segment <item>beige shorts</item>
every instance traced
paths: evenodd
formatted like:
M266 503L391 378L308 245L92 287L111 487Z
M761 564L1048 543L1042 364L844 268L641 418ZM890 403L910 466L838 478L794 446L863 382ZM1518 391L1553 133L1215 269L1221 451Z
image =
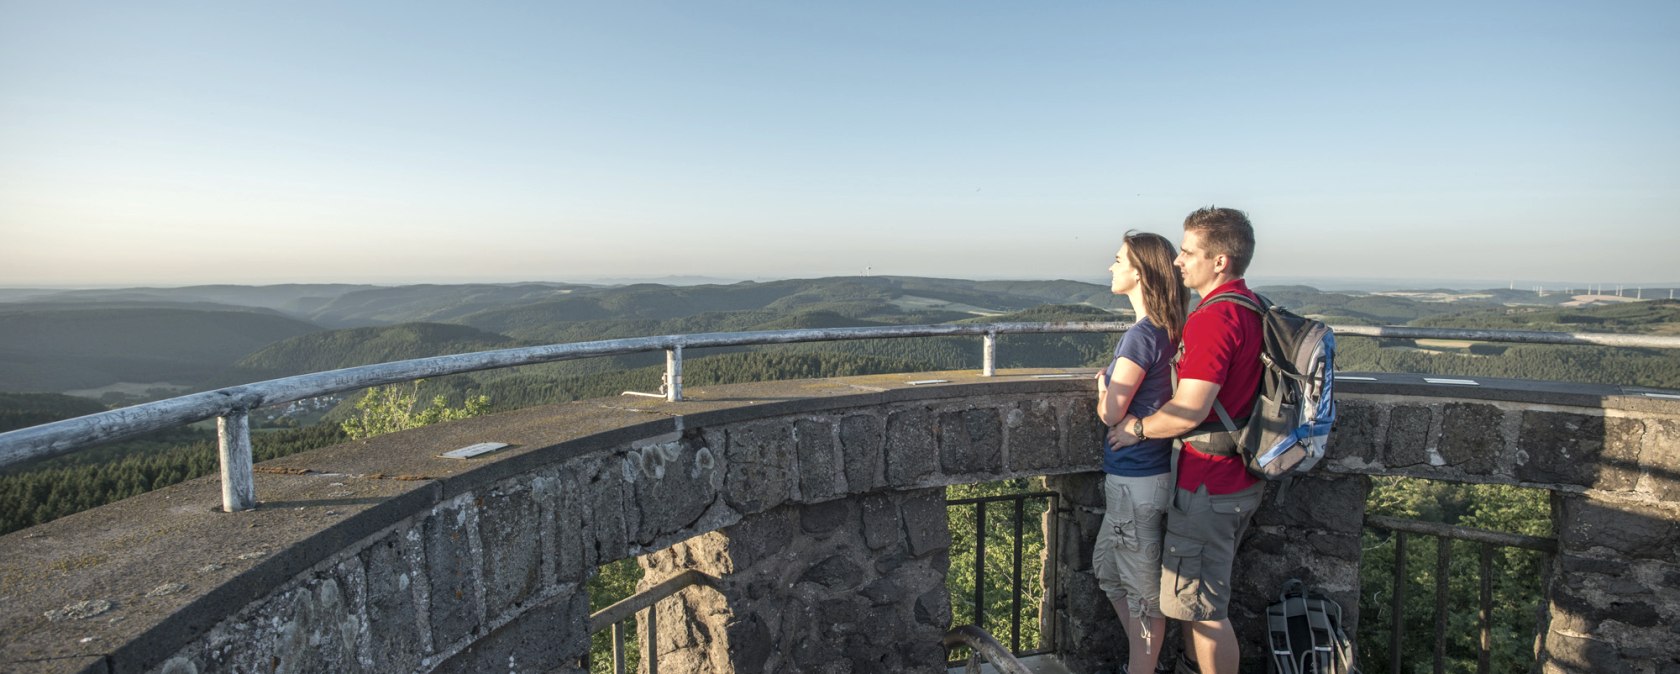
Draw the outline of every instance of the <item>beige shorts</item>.
M1174 489L1174 502L1168 506L1161 572L1160 599L1161 610L1166 617L1186 621L1220 620L1227 617L1231 593L1231 580L1236 547L1264 496L1264 483L1259 483L1238 493L1208 496L1204 486L1193 493L1182 489Z
M1133 616L1162 616L1158 602L1164 513L1171 493L1169 473L1162 474L1143 477L1105 475L1104 487L1106 508L1093 552L1093 569L1100 588L1112 602L1125 601Z

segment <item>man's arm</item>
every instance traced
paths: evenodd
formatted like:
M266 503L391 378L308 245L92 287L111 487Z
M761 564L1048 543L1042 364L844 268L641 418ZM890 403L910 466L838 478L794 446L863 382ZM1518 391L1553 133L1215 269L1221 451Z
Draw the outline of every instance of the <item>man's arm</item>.
M1196 379L1181 379L1173 398L1156 412L1143 419L1144 434L1150 438L1171 438L1184 435L1207 419L1222 384ZM1134 444L1139 440L1130 432L1135 418L1127 416L1120 424L1110 429L1109 440L1116 447Z

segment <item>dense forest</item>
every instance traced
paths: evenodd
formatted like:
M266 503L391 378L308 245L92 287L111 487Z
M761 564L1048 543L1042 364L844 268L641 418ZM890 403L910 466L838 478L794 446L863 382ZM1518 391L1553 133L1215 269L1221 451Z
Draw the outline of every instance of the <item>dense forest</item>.
M667 334L964 322L1125 321L1124 302L1099 285L1068 281L1018 282L872 277L683 287L546 284L380 287L362 286L209 287L67 292L0 306L0 392L0 424L1 431L97 412L118 405L255 380L402 359L531 345ZM478 413L659 389L664 354L648 353L543 364L447 377L325 401L330 409L260 420L253 437L257 461L342 442L348 437ZM1506 290L1454 295L1450 301L1425 301L1408 294L1336 293L1300 286L1261 288L1271 300L1334 323L1680 335L1680 303L1667 300L1572 306ZM0 534L215 471L214 433L201 424L0 470ZM1680 389L1680 352L1656 349L1488 344L1440 340L1380 340L1344 336L1337 354L1339 369L1556 380ZM685 386L980 367L979 338L897 338L687 351ZM1370 512L1538 535L1549 535L1550 512L1543 493L1507 487L1453 485L1382 478L1371 495ZM1537 555L1506 549L1496 562L1497 623L1504 636L1495 671L1521 671L1529 660L1521 636L1532 632L1540 571ZM1114 335L1006 335L999 339L999 367L1095 367L1108 359ZM1362 632L1386 629L1394 551L1391 535L1367 531ZM1422 652L1431 633L1434 542L1424 540L1408 550L1408 582L1415 585L1404 614L1410 651ZM952 507L952 599L957 622L973 619L974 505ZM995 554L985 564L986 626L1002 638L1009 633L1008 554ZM601 569L592 586L601 606L632 591L640 572L633 562ZM952 499L1036 491L1036 480L951 487ZM1452 657L1474 659L1470 610L1454 609ZM1454 552L1453 597L1470 596L1474 550ZM1021 617L1023 647L1037 643L1037 583L1029 583ZM1386 660L1386 633L1360 634L1367 663ZM1035 577L1043 537L1029 525L1026 541L1028 577ZM1009 551L1011 531L987 527L987 550ZM993 504L987 520L1006 521L1013 506ZM1046 505L1028 501L1032 522Z

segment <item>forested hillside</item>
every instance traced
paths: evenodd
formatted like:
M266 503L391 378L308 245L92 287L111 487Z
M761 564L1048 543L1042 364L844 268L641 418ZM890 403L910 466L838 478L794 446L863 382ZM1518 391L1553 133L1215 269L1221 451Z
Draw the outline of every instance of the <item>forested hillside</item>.
M122 382L197 385L256 349L279 340L320 330L318 326L271 312L252 309L206 310L162 306L120 307L101 305L83 308L72 304L0 304L0 391L29 392L58 392L101 387Z
M115 382L179 382L199 389L372 363L521 346L667 334L967 322L1124 321L1130 314L1115 312L1122 302L1099 285L1069 281L972 281L894 277L853 277L678 287L647 284L613 287L549 284L375 287L353 286L276 286L246 292L234 287L132 291L137 307L112 305L124 292L80 295L69 301L0 304L0 390L35 381L44 391ZM1669 350L1481 344L1424 340L1375 340L1348 336L1340 340L1340 369L1545 379L1680 388L1680 354ZM1680 334L1680 303L1665 300L1579 308L1498 304L1492 291L1437 301L1382 294L1323 292L1303 285L1259 288L1274 301L1332 322ZM843 341L686 351L685 382L690 386L772 379L979 368L982 341L974 336ZM623 391L657 391L663 370L663 353L651 352L433 378L417 392L426 401L439 394L452 404L485 395L495 410L618 394ZM99 500L86 494L127 495L135 484L155 485L198 473L174 447L209 441L203 430L176 437L156 437L78 453L50 464L62 480L80 480L87 465L152 457L148 474L56 500L67 509ZM1098 366L1108 359L1116 336L1111 334L1002 335L998 350L1000 367ZM0 423L20 426L97 411L104 406L81 397L0 395ZM425 315L445 320L331 329L279 315L274 306L306 310L331 322L372 322ZM337 428L359 398L352 394L316 428ZM242 298L271 305L234 308L179 304ZM30 509L31 522L69 510Z

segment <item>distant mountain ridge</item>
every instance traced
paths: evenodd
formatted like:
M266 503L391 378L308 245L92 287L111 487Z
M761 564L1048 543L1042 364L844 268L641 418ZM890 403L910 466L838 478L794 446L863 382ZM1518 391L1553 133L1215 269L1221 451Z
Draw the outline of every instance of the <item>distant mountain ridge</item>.
M301 284L59 291L43 294L1 296L0 323L0 391L57 392L125 384L169 383L196 389L368 363L522 345L573 342L649 335L823 327L944 323L961 320L1004 320L1043 309L1056 320L1119 318L1126 302L1103 285L1070 280L1012 281L886 276L857 276L692 285L635 284L618 286L542 283L381 286L349 284ZM1665 321L1661 316L1604 319L1561 305L1570 298L1511 290L1370 293L1330 292L1299 285L1257 287L1266 296L1298 311L1341 324L1405 324L1420 320L1467 321L1508 314L1516 306L1558 312L1551 324L1616 326ZM907 346L888 342L805 346L796 350L834 352L901 362L957 363L967 347ZM649 365L658 359L652 355L580 361L550 371L575 374Z

